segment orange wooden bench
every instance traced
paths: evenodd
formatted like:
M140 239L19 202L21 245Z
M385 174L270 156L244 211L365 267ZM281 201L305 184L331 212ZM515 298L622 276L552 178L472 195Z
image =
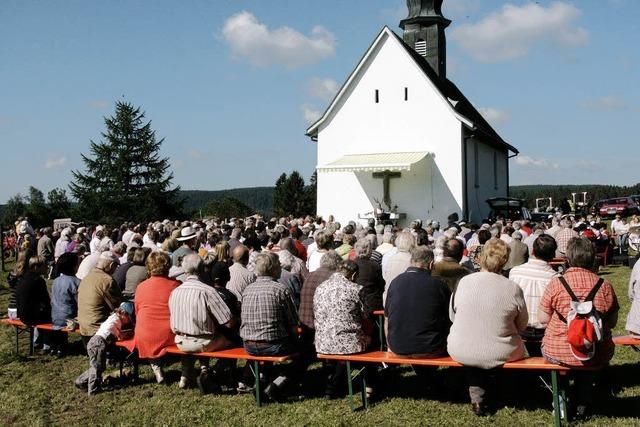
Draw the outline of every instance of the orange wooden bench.
M640 337L629 335L626 336L617 336L613 337L613 341L615 345L629 346L636 351L640 351Z
M556 271L562 274L567 269L568 265L567 259L563 257L559 257L552 259L549 263L549 265Z
M318 358L322 360L346 361L348 387L350 404L352 410L356 409L353 402L353 378L358 376L360 372L352 376L351 362L369 363L376 364L380 363L385 364L429 366L436 367L463 368L463 365L455 361L451 357L431 358L412 358L396 355L390 352L382 351L374 351L364 353L345 355L337 355L317 354ZM560 390L558 375L564 375L569 371L574 369L583 370L595 370L596 368L585 367L581 368L571 368L551 363L540 357L530 357L518 361L508 362L503 365L502 369L519 370L546 371L551 373L553 400L554 408L560 408L560 395L564 395L564 390ZM365 389L366 385L363 375L361 377L361 392L362 406L366 409L368 405ZM562 418L561 411L554 411L554 421L556 426L560 426Z
M269 356L255 356L250 354L242 347L231 348L217 351L193 353L186 353L174 345L166 348L166 352L169 354L184 356L202 357L214 359L221 359L244 360L248 362L252 362L252 372L255 378L255 396L257 405L262 407L260 384L260 365L266 363L282 363L290 360L295 355ZM132 347L132 340L125 340L114 343L116 346L127 350Z
M79 333L79 329L71 330L65 327L60 329L55 329L53 325L49 323L44 324L30 325L25 324L19 319L10 319L6 318L4 319L0 319L0 322L15 327L15 332L16 354L19 354L19 341L20 335L24 332L28 332L29 338L29 354L31 357L34 353L33 342L35 328L43 330L64 332L65 333Z

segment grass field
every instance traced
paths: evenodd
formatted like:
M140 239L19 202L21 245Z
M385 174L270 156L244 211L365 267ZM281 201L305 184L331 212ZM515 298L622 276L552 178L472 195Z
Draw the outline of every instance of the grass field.
M73 379L87 367L87 360L77 345L77 354L58 359L49 356L17 357L14 353L14 333L12 328L2 325L0 332L0 425L179 425L196 424L219 425L502 425L552 425L550 408L551 396L538 378L511 373L508 382L500 391L506 405L490 417L478 418L471 413L463 381L458 372L438 371L438 377L455 391L447 397L427 393L409 368L389 369L381 375L381 385L385 392L380 401L365 412L350 412L346 398L330 401L324 399L319 363L314 365L305 378L304 388L306 395L302 401L280 404L270 404L258 409L251 395L217 395L201 396L197 390L178 390L176 382L180 372L176 363L169 368L169 378L174 380L167 386L153 383L151 370L146 365L141 368L142 384L123 387L90 398L73 386ZM602 400L598 413L583 425L640 425L640 355L627 348L618 348L608 374L617 386L616 396ZM626 267L611 267L603 270L604 276L614 284L622 308L616 333L623 333L628 308L627 285L630 270ZM5 313L8 297L8 291L3 272L0 287L0 309ZM26 353L26 342L22 341L22 354Z

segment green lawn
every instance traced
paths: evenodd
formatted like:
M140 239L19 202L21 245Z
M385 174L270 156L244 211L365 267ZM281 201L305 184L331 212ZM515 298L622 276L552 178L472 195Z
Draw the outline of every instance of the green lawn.
M181 425L192 424L255 425L551 425L550 393L543 389L539 379L510 372L511 383L502 388L502 395L507 405L488 418L478 418L471 414L460 372L439 371L439 378L458 391L452 396L427 395L409 368L387 370L380 379L386 392L382 400L365 412L351 412L346 399L328 401L322 398L322 384L319 364L313 366L305 380L305 388L311 396L299 401L282 404L270 404L258 409L250 395L201 396L197 390L179 390L175 382L165 386L153 383L151 370L146 365L141 368L142 384L124 387L89 398L73 386L73 379L87 367L87 359L79 354L60 359L44 356L17 358L14 353L13 329L2 325L0 332L0 425L77 425L81 424L138 425ZM640 418L640 355L627 348L618 348L610 371L611 381L619 386L615 397L603 401L598 414L585 425L639 425ZM616 333L624 333L624 325L629 306L627 295L628 267L609 267L602 272L615 286L622 309ZM0 288L0 307L4 313L9 295L3 273ZM170 368L170 378L179 378L178 364ZM21 347L26 353L26 341Z

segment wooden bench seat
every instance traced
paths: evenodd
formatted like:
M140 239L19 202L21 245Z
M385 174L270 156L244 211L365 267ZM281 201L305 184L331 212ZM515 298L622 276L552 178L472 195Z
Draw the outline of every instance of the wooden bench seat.
M291 360L296 354L275 356L257 356L247 353L244 347L238 347L215 351L192 353L188 353L181 350L174 345L166 348L166 353L169 354L183 356L201 357L215 359L245 360L252 363L251 369L256 381L255 396L257 405L262 406L260 386L260 365L266 363L282 363ZM115 346L124 349L128 352L130 348L133 348L133 339L115 342ZM134 369L137 371L137 365Z
M15 327L15 333L16 354L19 354L19 338L22 332L28 332L29 338L29 354L31 357L34 353L33 343L34 335L34 329L63 332L64 333L79 333L79 329L74 329L72 330L66 327L57 329L50 323L45 323L33 325L27 325L19 319L10 319L6 318L0 320L1 323Z
M640 337L629 335L624 336L617 336L613 337L613 341L615 345L625 346L629 346L636 351L640 351Z
M352 410L356 409L353 403L353 379L351 362L360 363L411 365L454 368L463 368L463 365L455 361L450 357L430 358L412 358L398 355L385 351L373 351L370 352L346 355L340 355L318 354L317 357L322 360L342 361L346 363L349 398ZM545 371L551 373L552 388L554 407L559 407L560 395L565 393L559 387L558 375L562 375L572 370L595 370L600 369L595 367L582 367L576 368L553 364L540 357L531 357L520 360L504 363L502 369L517 370ZM364 378L361 374L361 390L362 406L367 409L368 403L365 392L366 384ZM559 426L561 422L561 416L560 411L554 411L555 426ZM354 376L357 377L359 373Z

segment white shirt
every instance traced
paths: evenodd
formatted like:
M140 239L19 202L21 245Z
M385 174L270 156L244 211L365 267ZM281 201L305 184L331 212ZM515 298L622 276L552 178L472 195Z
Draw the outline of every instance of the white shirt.
M123 233L122 240L127 246L128 247L130 246L132 237L133 237L135 233L131 230L127 230L127 231Z
M309 255L307 260L308 268L309 272L312 272L316 270L320 267L320 263L321 259L324 255L324 254L328 252L324 251L316 250Z
M97 237L93 237L89 245L90 253L92 254L98 252L99 252L100 247L101 239Z
M628 233L628 231L629 227L625 224L623 220L614 219L611 224L612 231L616 234L624 234Z
M96 334L106 340L108 340L111 334L117 339L120 339L122 335L121 332L122 326L122 322L119 315L113 312L100 326Z
M506 243L509 244L513 241L513 238L507 234L501 234L500 239Z
M100 252L96 252L89 255L83 259L79 266L76 276L77 277L82 280L94 269L97 264L101 254Z
M530 258L528 262L510 270L509 279L515 282L522 288L526 305L529 315L528 326L540 329L545 328L545 325L541 324L538 320L539 305L545 290L552 278L558 275L545 261L534 258Z

